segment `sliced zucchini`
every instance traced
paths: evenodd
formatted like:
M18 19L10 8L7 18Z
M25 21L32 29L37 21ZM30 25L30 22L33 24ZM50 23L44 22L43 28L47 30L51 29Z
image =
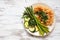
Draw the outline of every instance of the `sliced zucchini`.
M24 21L29 21L31 19L29 18L24 18Z
M29 31L33 33L34 33L36 29L34 28L36 27L29 27Z
M28 22L24 22L25 29L26 28L28 28Z
M37 25L36 27L35 25L36 31L37 33L38 30Z

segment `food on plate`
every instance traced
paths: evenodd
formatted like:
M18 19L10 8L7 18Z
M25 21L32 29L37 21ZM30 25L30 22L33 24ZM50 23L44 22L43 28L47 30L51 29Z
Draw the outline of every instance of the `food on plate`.
M48 26L51 26L52 25L54 21L53 22L54 18L54 14L51 8L48 7L44 5L40 4L35 4L37 5L32 5L28 7L25 7L25 10L23 14L24 21L24 25L26 29L28 29L31 33L40 32L38 33L42 36L44 36L44 34L48 34L50 32Z

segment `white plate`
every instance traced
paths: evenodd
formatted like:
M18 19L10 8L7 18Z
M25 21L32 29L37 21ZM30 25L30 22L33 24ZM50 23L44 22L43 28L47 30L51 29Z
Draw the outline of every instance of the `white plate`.
M50 32L48 34L44 34L44 36L45 36L52 32L55 26L55 15L54 15L54 21L53 24L51 26L48 26ZM35 32L35 33L30 32L29 29L26 29L25 27L26 31L32 35L34 35L34 36L42 36L39 34L39 32ZM41 4L44 5L50 8L49 6L43 3L36 3L32 5L33 6L37 4ZM52 8L51 8L53 10ZM31 5L30 6L31 6Z

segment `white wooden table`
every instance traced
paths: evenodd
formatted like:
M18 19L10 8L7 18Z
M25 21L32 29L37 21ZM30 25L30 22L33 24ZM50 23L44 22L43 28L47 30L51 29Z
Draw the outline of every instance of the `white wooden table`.
M60 0L0 0L0 40L60 40ZM42 3L44 3L50 6L55 12L56 19L56 23L54 31L48 36L44 38L39 37L35 37L28 34L24 29L22 22L22 17L21 19L23 11L21 10L24 10L24 7L35 3L39 3L37 2Z

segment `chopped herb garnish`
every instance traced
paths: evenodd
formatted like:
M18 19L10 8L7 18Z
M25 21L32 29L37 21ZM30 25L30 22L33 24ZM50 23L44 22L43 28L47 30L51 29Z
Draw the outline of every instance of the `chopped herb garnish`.
M28 23L29 23L29 26L33 26L37 25L35 20L34 19L30 19Z
M46 23L46 21L48 18L47 14L43 11L39 11L35 13L39 15L40 15L43 20L44 23Z

